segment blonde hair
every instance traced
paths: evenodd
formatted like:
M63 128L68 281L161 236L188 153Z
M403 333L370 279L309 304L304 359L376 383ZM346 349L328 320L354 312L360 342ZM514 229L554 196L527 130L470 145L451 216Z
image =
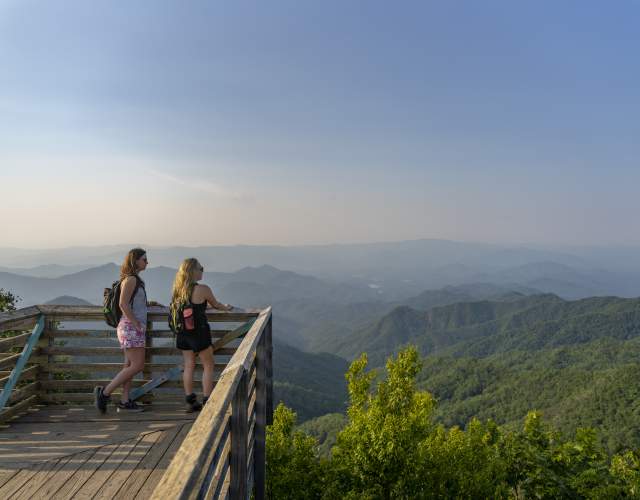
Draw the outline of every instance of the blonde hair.
M188 258L182 262L176 274L173 285L170 309L177 309L181 304L185 304L189 302L191 297L191 293L196 283L195 274L201 266L197 259L193 258Z
M138 274L138 270L136 265L136 261L146 254L145 250L141 248L134 248L129 251L126 255L120 270L120 281L129 276L133 276Z

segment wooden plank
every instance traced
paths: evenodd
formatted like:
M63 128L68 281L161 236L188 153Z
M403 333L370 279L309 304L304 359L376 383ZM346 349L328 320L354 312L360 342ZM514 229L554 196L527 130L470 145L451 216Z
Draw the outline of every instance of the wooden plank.
M39 498L51 498L80 468L96 453L96 449L91 449L72 455L69 461L66 462L63 467L58 470L55 475L48 480L40 489L35 492Z
M40 387L45 390L52 390L67 391L83 389L92 392L96 385L106 386L110 381L110 379L86 379L84 380L46 380L40 381ZM162 387L177 388L182 388L184 383L180 380L176 379L177 380L170 380L163 383ZM135 379L131 382L133 387L139 387L150 382L149 380L139 379ZM193 380L195 387L201 387L202 381L200 378ZM218 380L214 379L214 384Z
M231 442L230 435L228 435L216 464L216 468L214 469L213 474L204 497L208 499L213 498L218 498L219 493L222 488L221 482L228 470L229 466L229 458L231 446Z
M17 383L22 371L26 364L44 328L44 317L40 316L35 326L29 339L25 345L21 354L7 382L6 382L0 395L0 411L3 409L11 396L13 389Z
M229 366L241 366L246 370L250 369L250 367L255 357L257 345L260 340L261 335L271 316L271 308L269 307L261 312L259 316L252 326L238 349L229 362Z
M40 367L37 365L35 365L30 367L23 370L18 380L20 381L32 379L36 378ZM0 384L5 384L9 377L9 376L0 379Z
M151 411L130 414L126 413L116 413L111 406L105 415L99 413L93 405L46 406L30 412L20 418L18 424L38 424L60 422L69 424L93 422L127 422L150 421L156 422L173 421L191 421L199 416L194 413L185 413L182 401L171 404L164 402L160 404L154 404Z
M137 388L130 391L130 399L135 400L164 383L181 374L184 368L180 365L172 368L160 376L147 383L142 386Z
M36 310L47 316L60 321L76 320L77 321L104 321L104 316L101 306L76 306L54 305L39 305ZM208 320L214 322L233 322L246 321L258 315L262 310L257 309L236 310L229 312L209 309L207 313ZM148 312L147 316L150 321L167 321L169 310L167 307L157 307L153 306L148 308ZM6 319L0 315L0 324L2 324L10 319L7 315Z
M56 346L52 347L44 347L39 349L39 354L44 355L58 355L73 356L77 355L86 356L115 356L122 355L122 349L118 347L77 347ZM181 356L183 352L177 348L169 347L147 347L145 350L145 355ZM219 355L233 355L237 349L233 348L221 348L215 352Z
M0 339L0 351L6 352L4 351L16 346L22 346L27 341L31 334L31 332L27 332L15 336L6 338Z
M24 308L13 311L4 312L0 313L0 332L11 330L16 330L22 328L32 328L41 314L40 308L33 306L32 307Z
M51 478L71 460L71 456L67 456L59 459L48 462L46 466L42 469L26 483L22 488L12 495L12 499L19 500L28 500L34 497L37 491L46 484L49 479Z
M136 444L134 449L132 450L127 459L123 460L108 478L108 480L92 499L111 499L116 495L133 471L146 456L162 435L162 430L144 435Z
M19 413L28 409L31 405L35 404L38 399L38 395L33 395L22 401L12 406L5 408L0 414L0 422L4 422Z
M51 366L43 367L43 371L47 371L51 373L78 372L106 373L115 371L117 372L122 369L122 363L55 363ZM165 371L177 365L174 363L151 363L149 368L153 371ZM221 373L227 365L227 363L215 363L214 373ZM201 366L197 365L195 370L201 370Z
M5 368L9 368L13 370L17 362L20 358L22 354L13 354L1 360L0 361L0 368L4 369ZM11 377L7 377L7 382L10 378Z
M114 499L128 500L136 496L138 492L142 487L147 479L157 466L179 433L183 426L181 425L175 425L164 430L156 443L146 455L139 463L129 477L122 483L120 488L114 495Z
M2 486L15 476L18 471L16 470L3 470L0 474L0 487Z
M220 469L220 462L229 462L230 438L230 428L229 423L231 415L230 409L227 413L228 417L227 422L220 426L219 434L215 440L218 444L208 458L207 463L203 471L202 476L199 480L200 486L198 496L199 498L207 496L207 493L216 487L212 482L215 479L216 471Z
M116 330L103 330L81 329L51 329L47 330L46 328L42 335L43 338L90 338L94 339L99 338L106 338L117 340ZM169 330L154 330L150 333L152 338L157 339L174 338L175 334ZM212 329L211 332L213 338L221 338L233 330L227 329Z
M264 500L265 496L265 488L266 472L265 468L266 458L266 392L266 349L267 337L266 332L258 345L256 359L256 381L255 390L256 394L255 407L255 424L254 447L254 490L255 500Z
M14 390L9 399L9 404L14 404L33 395L37 393L39 389L39 382L36 381Z
M44 403L54 404L71 403L81 403L90 404L94 399L94 395L90 392L81 392L77 393L56 393L40 394L40 400ZM112 393L112 400L116 405L122 392L120 388ZM138 399L144 403L152 402L154 398L147 394Z
M230 423L231 444L230 461L230 471L231 477L230 494L231 498L246 499L248 495L247 486L247 450L248 446L247 439L247 374L246 369L242 369L242 375L232 400L232 413Z
M83 486L99 467L105 463L114 451L118 448L119 444L110 444L96 449L89 459L77 470L72 474L62 486L53 494L51 498L61 500L66 500L72 498Z
M251 328L255 322L255 320L251 320L238 328L232 331L227 334L222 338L213 343L213 348L214 352L221 350L223 346L236 339L246 334Z
M196 483L200 472L207 459L209 450L220 444L213 441L226 417L227 411L243 373L239 366L234 369L225 371L211 394L210 400L204 407L161 480L153 493L152 498L159 500L166 498L187 498L197 487Z
M85 329L81 330L75 329L48 329L46 327L42 335L43 338L79 338L83 337L96 338L110 338L117 340L116 329L104 330L99 330Z
M265 330L265 373L266 397L265 395L266 402L265 406L266 416L266 424L270 426L273 422L273 379L272 356L272 352L273 348L272 343L272 316L269 316Z
M100 490L110 478L115 471L130 455L137 445L140 440L144 437L140 436L123 442L118 445L118 446L109 456L91 475L82 486L75 494L74 498L81 499L90 499L100 492Z
M0 498L7 499L13 495L41 470L47 466L46 461L33 468L20 470L8 481L0 487Z
M163 483L163 479L166 473L173 463L175 458L186 438L191 432L193 426L190 424L183 425L178 434L162 458L139 490L135 497L137 499L146 499L155 496L155 491L159 489L158 498L164 499L173 498L169 494L165 495L159 485Z

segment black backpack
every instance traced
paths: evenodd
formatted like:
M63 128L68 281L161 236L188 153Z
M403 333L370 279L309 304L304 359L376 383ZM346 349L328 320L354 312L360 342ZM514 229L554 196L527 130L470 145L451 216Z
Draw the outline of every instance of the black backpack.
M194 330L193 317L193 311L192 306L188 303L175 304L171 302L168 318L168 325L171 331L175 334L187 333ZM192 321L187 326L187 320L185 320L185 309L191 310L189 315ZM190 295L194 289L192 285Z
M119 305L121 289L121 279L113 283L111 288L104 288L103 312L107 325L116 328L122 316L122 312ZM130 304L132 304L135 296L140 287L144 288L144 285L141 279L136 275L134 275L136 279L136 285L130 300Z

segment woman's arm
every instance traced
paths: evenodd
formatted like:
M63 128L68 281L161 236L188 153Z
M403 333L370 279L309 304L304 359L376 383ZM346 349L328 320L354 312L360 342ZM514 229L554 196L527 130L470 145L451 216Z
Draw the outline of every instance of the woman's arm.
M211 307L221 310L225 311L229 311L234 307L230 305L218 302L209 286L205 285L199 285L202 286L202 291L205 299Z
M131 308L130 302L136 286L137 281L135 277L129 276L123 281L120 295L119 304L121 310L124 316L138 329L142 329L142 325L135 317Z

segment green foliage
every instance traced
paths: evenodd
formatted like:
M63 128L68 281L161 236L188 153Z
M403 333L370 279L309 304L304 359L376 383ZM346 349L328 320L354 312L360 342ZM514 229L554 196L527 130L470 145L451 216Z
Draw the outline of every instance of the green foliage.
M297 414L280 403L274 412L272 425L267 428L266 443L268 454L266 469L268 479L266 493L267 499L296 499L319 498L321 483L321 465L316 458L314 449L317 443L315 439L294 429Z
M347 375L351 405L348 411L349 423L339 435L332 453L335 488L347 497L366 498L413 497L420 494L418 478L421 472L420 449L416 444L425 440L432 428L430 416L433 410L433 400L429 394L415 391L415 377L420 369L420 363L416 349L409 349L399 354L398 358L387 363L387 380L378 383L376 394L371 394L371 384L376 372L365 372L367 362L365 354L352 363Z
M11 311L16 309L15 304L21 299L10 292L0 288L0 312Z
M347 374L350 400L346 424L339 434L329 459L320 458L316 440L293 430L296 415L281 404L276 411L273 426L269 428L267 442L268 490L272 498L430 499L459 498L539 498L544 499L567 498L583 499L640 498L640 455L631 449L609 458L592 428L577 428L570 439L544 423L539 412L528 412L521 430L502 429L490 420L485 423L473 418L464 428L454 426L449 428L434 422L435 402L431 394L416 389L416 379L422 363L415 348L409 347L387 361L385 378L372 386L378 378L375 370L367 371L367 356L363 355L353 362Z
M519 351L500 354L480 359L468 357L430 356L425 359L425 368L418 377L418 387L432 393L439 403L434 418L447 426L464 426L471 418L490 419L511 429L517 429L529 410L535 408L541 411L549 423L567 435L579 427L598 427L597 439L611 455L630 447L640 447L640 387L637 382L640 377L640 367L637 362L640 357L640 337L626 341L604 339L577 345L537 351L532 353Z
M10 292L0 288L0 312L14 311L16 308L16 303L21 299ZM0 332L0 338L5 338L12 337L21 333L16 331L6 331L4 332ZM15 348L11 348L9 352L18 352L19 349Z

